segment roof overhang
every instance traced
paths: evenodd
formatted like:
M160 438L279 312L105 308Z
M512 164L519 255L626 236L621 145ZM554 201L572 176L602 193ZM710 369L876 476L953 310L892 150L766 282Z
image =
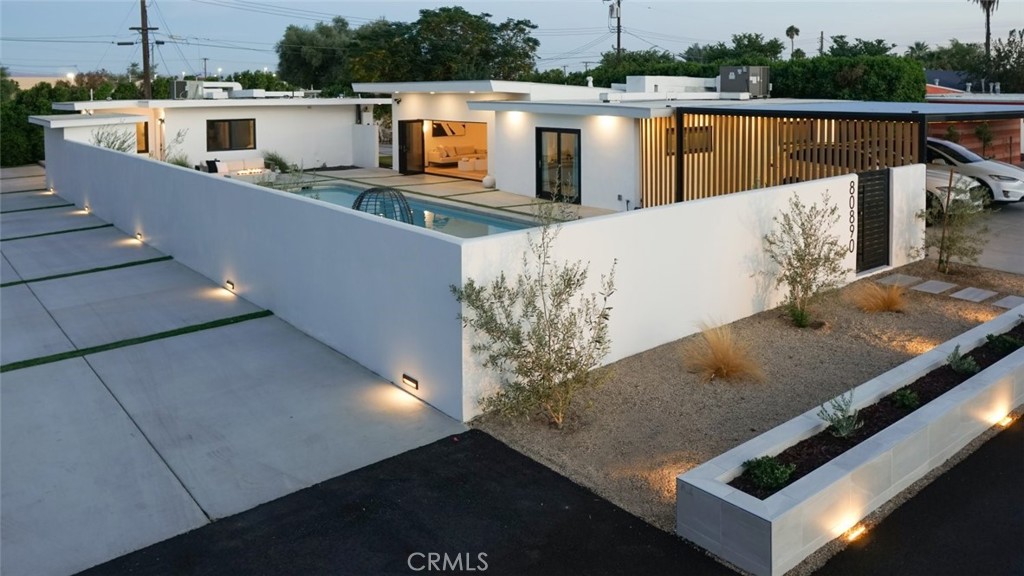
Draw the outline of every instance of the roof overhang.
M133 114L99 114L95 115L83 114L63 114L61 115L43 115L29 116L28 120L32 124L50 128L84 127L129 124L135 124L149 121L150 117Z
M471 110L503 112L519 112L539 114L578 116L614 116L640 119L673 116L674 108L671 103L661 102L654 104L649 102L639 103L584 101L571 102L517 101L471 101L466 103Z
M516 94L530 94L529 83L485 80L469 80L467 81L436 81L414 82L380 82L352 83L353 91L357 93L390 94L415 93L491 93L496 92Z
M748 105L722 105L711 103L699 106L678 106L680 114L712 114L732 116L837 119L886 120L920 122L990 120L1024 118L1024 106L989 104L960 104L925 102L904 103L896 102L830 101L803 102L796 100L778 102L764 100Z
M311 107L369 105L391 105L391 100L387 98L269 98L267 99L231 99L213 100L209 99L155 100L117 100L58 102L52 105L54 110L72 111L101 110L132 108L156 109L191 108L229 108L252 107Z

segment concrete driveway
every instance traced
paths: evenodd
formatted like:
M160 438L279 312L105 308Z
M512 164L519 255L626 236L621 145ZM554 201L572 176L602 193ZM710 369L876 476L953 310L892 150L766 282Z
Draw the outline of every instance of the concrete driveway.
M4 232L0 248L0 315L2 379L0 383L0 573L11 576L67 575L464 430L462 425L282 321L153 249L55 197L29 190L28 179L39 179L34 170L23 171L9 187L5 169L0 207Z
M1024 202L1017 203L996 205L997 212L993 214L989 223L992 234L979 261L980 266L1024 275Z

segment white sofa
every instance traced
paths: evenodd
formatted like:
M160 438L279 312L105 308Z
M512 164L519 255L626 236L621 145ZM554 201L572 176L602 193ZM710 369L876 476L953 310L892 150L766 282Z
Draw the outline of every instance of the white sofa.
M234 160L224 161L215 159L206 162L204 167L202 167L205 171L227 177L233 177L251 175L258 175L267 171L263 157L258 157L239 160Z
M486 148L479 148L469 145L439 145L428 152L427 157L428 164L441 165L449 165L458 164L461 160L468 159L487 159L487 152Z

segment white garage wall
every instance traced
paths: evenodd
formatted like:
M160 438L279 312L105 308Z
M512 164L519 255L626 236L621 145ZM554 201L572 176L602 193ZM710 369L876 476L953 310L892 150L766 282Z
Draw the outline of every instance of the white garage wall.
M537 127L576 129L581 131L581 147L580 158L582 174L581 183L582 201L583 205L621 211L626 210L626 199L631 209L637 207L639 202L639 139L636 119L608 116L571 116L532 114L513 112L495 112L499 138L491 149L489 167L496 180L496 186L502 190L530 197L536 196L536 131Z
M164 108L166 123L163 128L164 138L170 142L181 129L188 130L184 143L178 150L186 154L191 165L199 164L215 158L226 161L262 157L266 151L279 152L290 162L308 169L322 166L353 165L353 128L357 114L354 106L280 106L200 108ZM206 120L250 119L255 119L256 135L256 150L207 152Z
M400 382L403 371L419 379L421 389L411 392L455 418L461 418L461 326L457 318L459 309L448 287L460 280L460 243L453 237L388 221L345 208L93 146L47 138L47 154L55 159L46 167L58 194L80 206L87 202L96 215L130 234L141 231L147 243L221 285L232 279L239 295L269 310L311 336L341 352L392 382ZM231 297L222 289L211 289L211 298Z

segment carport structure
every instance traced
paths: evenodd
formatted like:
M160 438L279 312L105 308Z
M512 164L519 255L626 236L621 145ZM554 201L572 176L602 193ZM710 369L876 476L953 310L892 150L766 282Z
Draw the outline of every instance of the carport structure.
M1024 106L842 101L780 100L680 102L670 117L641 119L641 196L645 207L716 196L740 191L845 174L865 172L925 162L925 144L930 125L952 122L979 122L1024 118Z

